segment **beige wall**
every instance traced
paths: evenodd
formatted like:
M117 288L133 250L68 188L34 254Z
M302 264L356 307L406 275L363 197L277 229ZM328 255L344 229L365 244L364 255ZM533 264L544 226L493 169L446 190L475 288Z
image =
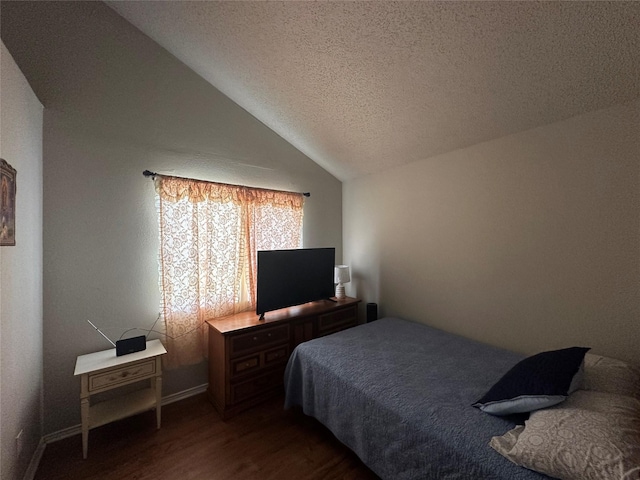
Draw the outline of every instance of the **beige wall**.
M42 351L43 293L42 186L42 128L43 108L3 43L0 52L0 156L17 170L16 223L16 246L0 246L0 478L8 480L22 478L42 435ZM22 449L19 456L16 438L21 430Z
M524 353L575 345L591 346L595 353L610 355L640 364L640 128L640 100L630 104L610 108L415 163L393 170L343 184L344 240L345 261L351 265L354 279L347 292L378 303L381 314L401 316Z
M111 347L86 323L89 318L114 340L130 327L151 328L159 310L157 224L153 183L141 175L144 169L181 176L267 188L311 192L304 211L304 246L336 246L338 261L342 258L341 217L341 183L226 97L100 2L15 2L3 5L3 39L44 104L44 434L80 424L79 379L72 377L77 355ZM207 365L203 364L165 373L163 393L168 395L207 383Z

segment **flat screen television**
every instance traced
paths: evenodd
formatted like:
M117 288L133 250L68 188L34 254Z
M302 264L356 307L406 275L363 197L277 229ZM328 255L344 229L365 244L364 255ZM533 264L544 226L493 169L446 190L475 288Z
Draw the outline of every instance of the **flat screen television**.
M262 318L266 312L322 299L327 299L334 296L334 282L335 248L312 248L308 249L272 250L257 251L257 301L256 312Z

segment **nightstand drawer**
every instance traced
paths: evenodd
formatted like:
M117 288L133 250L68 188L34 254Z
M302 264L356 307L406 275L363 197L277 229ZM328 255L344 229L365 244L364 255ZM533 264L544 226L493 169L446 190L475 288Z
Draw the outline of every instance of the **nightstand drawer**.
M118 369L114 369L107 372L89 375L89 383L88 388L90 392L107 388L112 388L119 385L123 385L137 380L155 375L156 371L156 362L152 359L128 365Z
M272 344L284 343L288 343L289 339L289 325L282 325L273 327L259 329L253 332L234 336L230 339L231 343L230 355L235 356L257 350L261 350Z
M318 325L318 332L320 335L324 335L357 325L358 316L357 315L357 306L347 308L334 312L325 314L319 316Z

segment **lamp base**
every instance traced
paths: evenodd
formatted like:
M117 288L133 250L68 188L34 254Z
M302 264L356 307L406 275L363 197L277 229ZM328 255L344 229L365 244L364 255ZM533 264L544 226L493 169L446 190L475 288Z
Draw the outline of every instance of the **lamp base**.
M343 284L339 283L336 287L335 297L338 299L342 299L346 298L345 292L345 288Z

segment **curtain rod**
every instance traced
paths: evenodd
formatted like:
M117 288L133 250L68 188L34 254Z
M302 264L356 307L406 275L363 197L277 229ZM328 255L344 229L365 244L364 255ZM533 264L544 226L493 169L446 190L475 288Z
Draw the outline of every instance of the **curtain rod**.
M155 172L151 172L150 170L143 170L143 174L145 177L154 179L157 176L163 176L177 178L186 180L204 181L202 180L194 179L185 177L181 177L172 175L165 175L159 174ZM310 192L300 193L305 197L310 197ZM225 184L234 187L243 187L239 185ZM260 189L263 190L278 191L271 189ZM218 182L208 182L211 183L220 183Z

